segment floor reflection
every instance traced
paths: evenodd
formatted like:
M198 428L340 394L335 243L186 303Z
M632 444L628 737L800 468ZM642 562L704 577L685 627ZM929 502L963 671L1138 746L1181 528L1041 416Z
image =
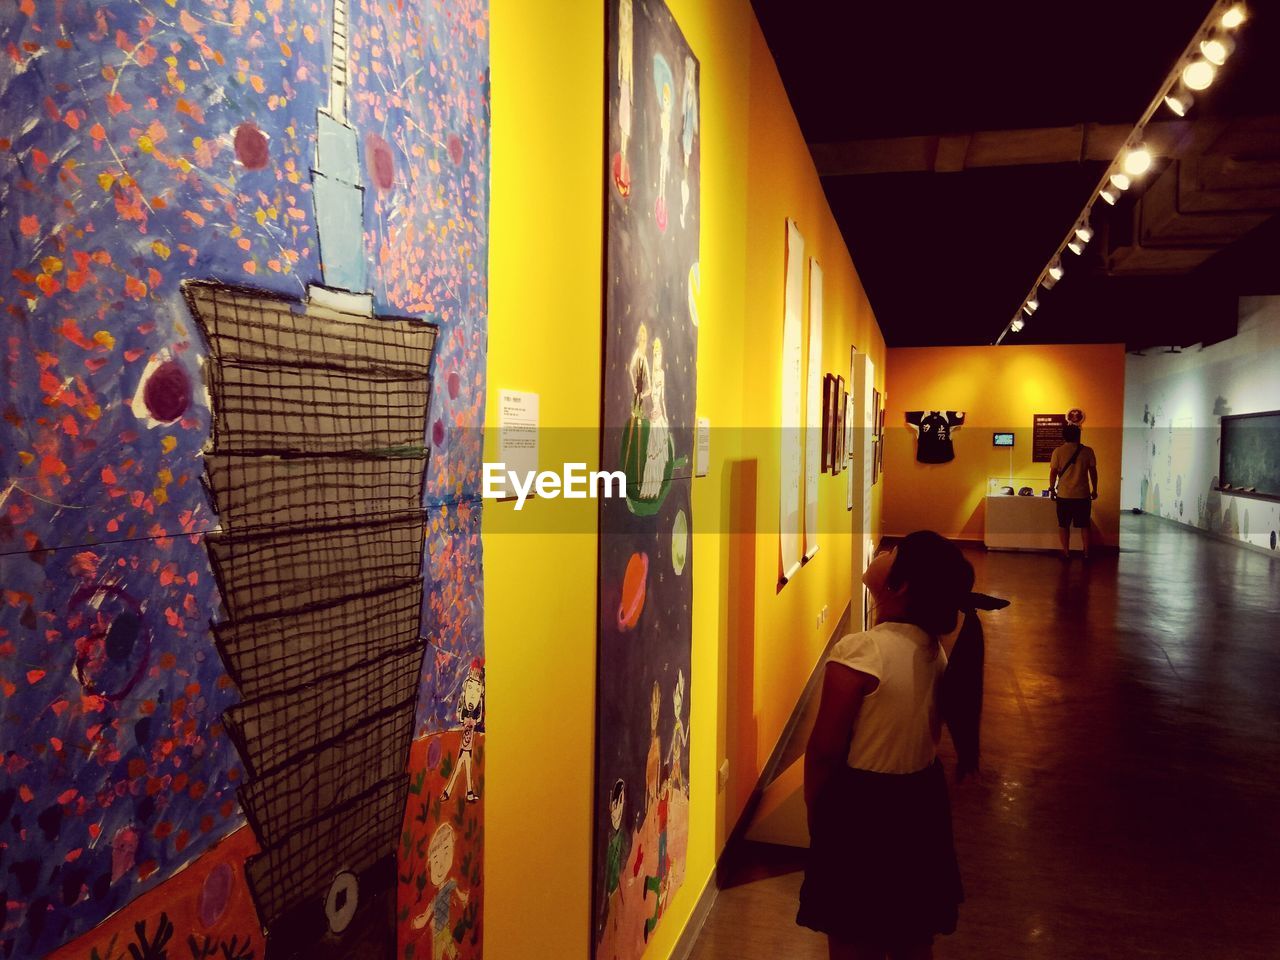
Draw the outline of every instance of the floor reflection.
M984 617L988 642L982 777L952 789L957 842L968 895L957 934L938 943L938 958L1081 960L1151 957L1239 960L1272 960L1280 955L1280 856L1280 559L1234 547L1145 516L1125 516L1120 554L1065 564L1054 556L970 551L981 590L1015 600L1008 609ZM793 926L799 862L795 853L744 846L727 853L722 892L693 954L694 960L825 957L823 939Z

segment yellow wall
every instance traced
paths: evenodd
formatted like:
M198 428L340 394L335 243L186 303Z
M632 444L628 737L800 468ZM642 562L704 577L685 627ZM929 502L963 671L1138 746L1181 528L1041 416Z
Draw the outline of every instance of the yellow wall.
M1063 413L1076 406L1086 412L1082 441L1097 451L1100 497L1094 508L1094 521L1106 545L1118 543L1125 356L1122 344L1097 345L1051 345L897 348L888 351L883 531L887 535L902 535L917 529L933 529L946 536L982 540L988 477L1010 474L1010 451L992 447L992 431L1014 431L1013 477L1048 478L1048 463L1032 463L1032 418L1037 413ZM915 434L904 422L907 410L964 410L967 422L954 438L956 459L944 465L922 464L915 461Z
M667 957L708 880L727 836L850 595L853 516L844 511L844 477L823 477L820 489L822 524L821 551L784 590L777 590L779 359L782 325L785 216L794 217L825 272L824 370L847 376L850 345L869 352L883 372L883 343L747 0L671 0L671 8L701 63L702 210L698 412L713 422L710 476L694 480L694 582L690 776L691 820L686 877L645 955ZM518 517L509 503L487 504L484 524L487 672L485 795L485 943L492 958L586 957L589 950L591 820L596 638L596 552L594 503L530 502ZM585 460L597 461L593 430L599 422L605 89L604 3L585 0L549 7L526 0L491 0L493 139L488 390L491 422L499 389L538 392L542 427L588 427L563 443L587 448ZM543 468L559 460L560 437L544 442ZM729 789L717 792L717 769L730 758ZM579 532L531 534L519 530L551 527ZM815 617L825 604L832 616L820 630Z

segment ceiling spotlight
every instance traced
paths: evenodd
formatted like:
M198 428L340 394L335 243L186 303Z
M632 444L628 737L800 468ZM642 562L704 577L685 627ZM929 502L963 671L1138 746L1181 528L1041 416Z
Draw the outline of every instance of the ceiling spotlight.
M1035 313L1039 306L1039 300L1033 296L1025 302L1022 308L1027 315L1030 316Z
M1059 257L1055 257L1050 264L1047 273L1048 277L1055 283L1063 277L1065 272L1063 268Z
M1109 184L1100 191L1099 196L1109 205L1115 205L1118 199L1120 194L1119 190L1112 185Z
M1110 184L1120 191L1128 190L1131 185L1131 179L1127 174L1120 172L1115 172L1110 177Z
M1094 232L1089 223L1087 217L1079 222L1074 231L1075 236L1081 243L1086 244L1092 239Z
M1220 21L1222 27L1226 29L1234 29L1244 22L1247 16L1247 12L1244 4L1240 3L1234 5L1223 14Z
M1230 39L1225 37L1214 36L1200 42L1200 50L1206 60L1217 66L1223 65L1228 57L1233 52L1234 44Z
M1124 171L1132 177L1140 177L1150 169L1153 159L1149 150L1142 144L1138 144L1127 152L1123 161Z
M1018 333L1024 329L1025 325L1025 321L1020 317L1019 317L1010 322L1010 328L1011 332Z
M1192 95L1187 91L1183 89L1179 89L1164 96L1164 104L1176 115L1180 117L1184 117L1192 106L1194 102Z
M1197 59L1186 66L1182 73L1183 83L1189 88L1196 91L1207 89L1213 81L1217 71L1213 64L1203 59Z

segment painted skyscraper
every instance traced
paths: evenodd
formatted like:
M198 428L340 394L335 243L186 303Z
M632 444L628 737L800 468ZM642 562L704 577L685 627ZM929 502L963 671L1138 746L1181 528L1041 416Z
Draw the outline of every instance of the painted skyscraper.
M249 776L237 795L262 850L245 864L247 878L268 936L268 956L395 956L395 850L408 792L407 766L424 646L419 636L424 538L423 486L427 462L425 442L435 326L418 320L375 318L369 292L363 222L364 195L356 130L347 122L347 13L345 0L334 0L328 106L317 111L315 164L311 174L323 283L310 286L305 301L209 282L184 283L187 302L209 345L206 375L214 416L205 476L220 522L207 542L226 616L214 627L218 648L244 699L224 715Z

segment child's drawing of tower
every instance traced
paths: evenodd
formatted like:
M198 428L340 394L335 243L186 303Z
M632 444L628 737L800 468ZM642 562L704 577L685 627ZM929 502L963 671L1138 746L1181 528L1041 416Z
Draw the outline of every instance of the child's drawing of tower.
M248 773L237 797L262 849L246 863L246 876L268 936L267 957L396 957L395 855L408 792L406 770L424 651L419 634L425 516L421 501L427 465L426 428L436 327L421 320L374 316L363 233L363 193L357 133L348 121L347 0L333 0L329 103L317 113L315 167L311 170L322 274L303 300L210 281L186 281L183 293L209 347L206 379L214 415L204 478L220 522L206 542L223 600L224 616L214 627L217 647L243 699L223 715Z

